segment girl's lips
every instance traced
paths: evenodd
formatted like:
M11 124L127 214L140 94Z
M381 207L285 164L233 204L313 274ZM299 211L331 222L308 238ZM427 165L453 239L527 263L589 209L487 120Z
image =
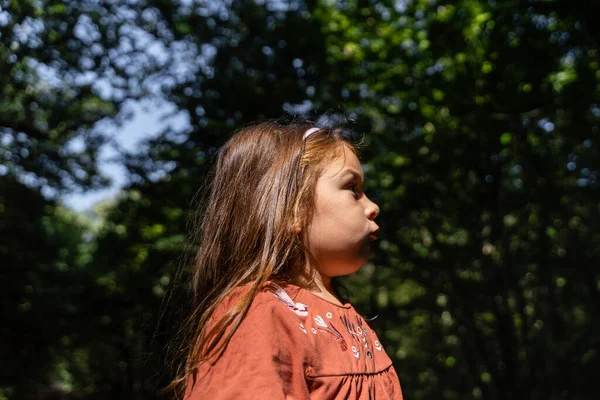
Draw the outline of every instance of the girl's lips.
M379 228L375 229L377 230L372 231L369 235L369 239L372 240L377 240L379 232Z

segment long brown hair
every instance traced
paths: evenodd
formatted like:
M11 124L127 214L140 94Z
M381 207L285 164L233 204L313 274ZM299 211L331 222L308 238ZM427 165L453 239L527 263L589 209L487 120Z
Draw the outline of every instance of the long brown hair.
M348 136L340 129L323 128L305 138L305 132L313 126L309 124L293 124L285 125L274 122L264 122L243 128L227 141L219 153L206 206L201 211L202 217L195 230L193 241L198 247L192 273L193 311L184 324L186 332L180 353L184 355L178 374L167 389L175 390L178 397L183 395L191 377L193 384L200 364L218 359L243 319L256 295L268 280L283 281L306 287L313 281L314 272L306 267L314 264L310 253L300 238L298 232L304 232L313 215L315 184L327 162L342 154L342 146L345 142L356 153L356 149ZM247 287L235 304L208 326L216 308L237 288L243 285Z

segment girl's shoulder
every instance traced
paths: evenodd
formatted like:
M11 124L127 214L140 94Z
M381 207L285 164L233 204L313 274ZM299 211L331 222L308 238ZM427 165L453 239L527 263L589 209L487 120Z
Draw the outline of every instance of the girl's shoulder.
M281 282L268 281L262 286L254 297L245 319L252 319L259 318L263 315L267 316L271 319L276 316L278 320L282 318L285 320L296 320L296 317L306 317L308 314L309 305L305 303L310 299L306 299L305 290L297 286ZM251 288L251 284L246 284L236 288L222 300L220 304L215 311L214 316L219 316L228 310L236 307Z
M306 289L300 287L289 283L281 282L268 281L263 287L256 299L256 306L268 304L272 307L276 308L279 312L284 312L291 313L299 317L306 317L317 312L330 312L335 313L352 311L354 310L351 304L347 302L341 305L333 303L320 297Z
M278 283L270 281L263 286L259 297L257 295L258 304L265 303L270 304L281 312L292 313L300 317L307 317L309 306L297 299L303 289L299 288L299 287L283 283Z
M341 305L330 302L314 294L308 290L292 284L284 282L267 281L259 290L252 300L251 304L244 318L245 324L252 323L276 325L289 324L298 325L304 321L320 315L345 315L356 312L349 302ZM236 288L222 301L213 316L220 316L225 312L239 306L241 300L251 290L251 283Z
M284 332L288 335L297 336L303 336L308 333L327 332L340 339L342 335L339 331L342 326L351 330L353 325L366 327L366 323L350 303L338 304L326 300L304 288L289 283L268 281L260 289L253 299L248 311L238 326L240 332L259 330L266 330L269 334L276 335ZM223 301L214 314L216 318L222 316L224 312L239 307L240 301L251 290L251 285L247 284L234 289Z

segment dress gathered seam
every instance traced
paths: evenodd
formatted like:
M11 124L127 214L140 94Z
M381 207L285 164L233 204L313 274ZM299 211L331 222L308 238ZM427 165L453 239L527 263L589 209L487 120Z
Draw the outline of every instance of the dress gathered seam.
M321 374L317 375L305 374L306 378L312 379L319 378L333 377L350 376L368 376L379 375L388 371L394 366L391 363L390 365L378 371L370 372L355 372L343 373Z

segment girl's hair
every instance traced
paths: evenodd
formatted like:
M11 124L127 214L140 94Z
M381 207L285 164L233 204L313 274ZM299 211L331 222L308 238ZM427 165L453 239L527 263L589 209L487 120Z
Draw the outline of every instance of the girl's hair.
M224 145L219 153L207 203L193 238L199 249L195 257L192 274L193 311L184 324L186 332L181 351L184 356L178 375L167 389L173 389L182 396L191 377L195 385L195 376L200 364L214 360L221 356L230 339L248 311L254 298L268 280L283 281L306 287L313 282L315 272L306 266L313 265L314 260L300 238L299 232L305 232L313 214L316 182L327 163L342 154L342 145L346 144L356 153L356 148L350 138L339 128L322 128L305 138L305 132L313 126L306 124L284 125L274 122L264 122L243 128ZM235 289L245 284L249 290L243 291L237 302L209 327L209 322L219 304Z

